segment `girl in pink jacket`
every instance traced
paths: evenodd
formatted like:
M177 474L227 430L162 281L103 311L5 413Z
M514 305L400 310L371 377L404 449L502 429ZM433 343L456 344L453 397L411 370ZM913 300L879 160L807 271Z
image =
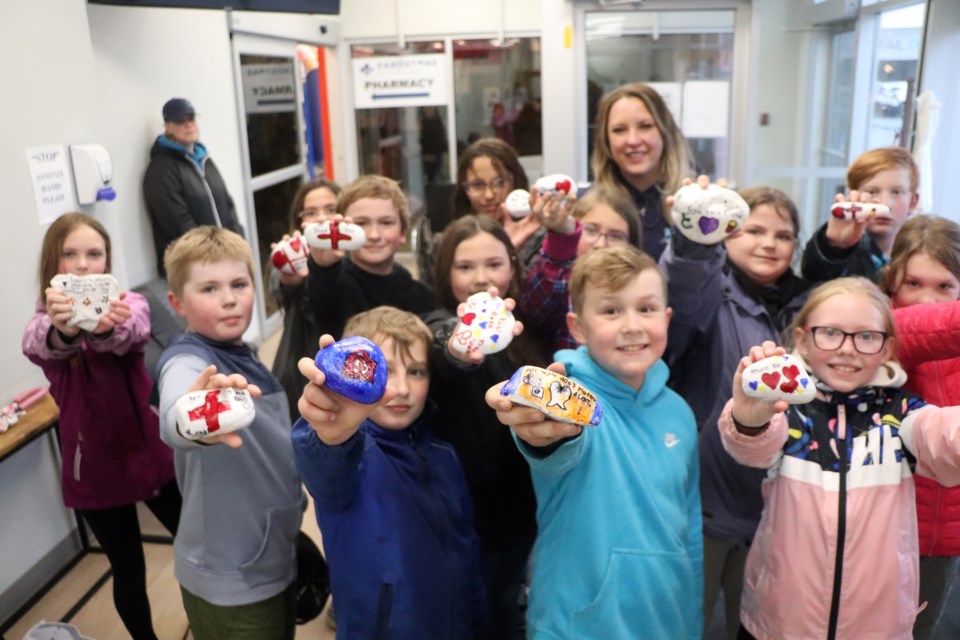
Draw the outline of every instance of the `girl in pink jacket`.
M741 637L774 640L819 638L858 639L909 639L918 610L918 544L913 472L948 485L960 484L960 407L938 408L899 388L907 377L893 358L896 337L893 318L886 295L864 278L840 278L816 288L795 319L793 330L797 354L803 361L818 392L812 402L797 405L745 396L741 386L743 370L752 363L785 351L770 341L754 347L741 361L733 381L733 396L718 422L725 447L740 463L769 470L763 488L765 504L761 522L748 556L741 609Z
M897 357L909 376L904 388L920 395L928 402L941 406L960 405L960 303L956 302L960 296L960 224L935 215L910 218L903 226L894 241L890 264L882 273L881 286L891 298L898 335ZM924 640L933 635L940 617L946 594L955 577L960 549L960 487L946 487L932 479L919 476L915 478L919 533L920 571L920 603L928 603L918 616L914 628L914 640Z
M44 292L23 335L22 352L43 370L50 383L50 391L60 410L59 425L62 466L61 485L65 505L78 511L94 533L113 570L113 593L116 610L133 639L156 640L146 588L146 570L136 506L142 500L173 535L176 531L180 515L181 497L174 478L172 450L160 441L157 414L148 403L153 385L144 365L144 348L150 333L149 309L145 298L133 292L120 293L120 299L109 302L96 326L85 331L69 322L75 310L64 290L51 285L51 279L60 274L88 275L110 273L110 239L100 222L82 213L68 213L54 221L45 234L40 261L40 290Z

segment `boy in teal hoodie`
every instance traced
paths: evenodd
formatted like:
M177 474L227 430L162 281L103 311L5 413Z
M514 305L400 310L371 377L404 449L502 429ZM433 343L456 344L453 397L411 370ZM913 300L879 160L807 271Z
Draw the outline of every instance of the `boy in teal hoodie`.
M700 638L702 631L702 541L696 420L686 402L666 386L669 371L662 359L671 311L666 302L666 283L652 258L628 245L595 251L577 261L569 283L573 308L566 321L580 348L559 351L552 366L593 392L603 405L603 419L597 428L550 421L540 411L515 405L499 394L501 384L487 392L487 401L512 430L520 450L530 464L538 505L538 536L533 552L531 589L527 616L528 638Z

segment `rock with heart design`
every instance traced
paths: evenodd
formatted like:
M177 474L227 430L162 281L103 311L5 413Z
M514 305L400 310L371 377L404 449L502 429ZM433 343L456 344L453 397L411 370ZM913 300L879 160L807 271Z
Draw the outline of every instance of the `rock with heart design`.
M470 296L465 303L463 314L453 333L452 347L462 353L481 352L484 356L504 350L513 339L513 331L516 321L512 313L506 309L504 300L498 296L492 296L486 292L480 292Z
M303 231L303 236L311 247L322 250L338 250L347 251L360 249L366 244L366 237L363 228L355 224L340 221L335 223L326 220L316 223L309 224Z
M511 216L515 218L521 218L530 215L531 211L529 203L530 194L527 190L521 189L517 189L510 192L504 202Z
M814 383L800 361L795 356L783 355L770 357L758 361L747 367L742 374L742 388L746 396L774 401L784 400L791 404L800 404L812 401L816 394Z
M864 220L875 217L884 218L890 218L890 208L886 205L878 203L860 202L841 202L832 204L831 215L835 218L845 220Z
M740 228L749 213L749 207L742 197L734 191L712 183L705 189L694 183L681 188L676 192L671 212L673 223L680 233L694 242L707 245L718 243Z
M271 254L271 262L278 271L292 275L296 275L307 266L308 254L306 243L301 236L294 236L286 240L282 240L276 243Z
M119 299L120 289L116 279L110 274L94 274L86 275L58 274L51 279L50 286L64 291L67 296L71 306L71 318L67 321L67 325L86 331L91 331L95 330L103 316L109 311L110 301Z
M535 186L540 195L552 194L551 195L563 197L570 194L577 195L577 187L575 181L571 178L562 174L555 174L542 177L536 181Z
M380 400L386 389L388 370L384 355L379 347L369 339L358 336L352 336L338 341L318 351L314 363L326 375L325 387L347 398L363 404L372 404Z
M501 389L500 394L510 399L513 403L528 406L539 410L554 420L588 426L596 426L600 424L603 412L601 403L594 394L579 384L560 374L534 366L525 366L518 369Z
M255 416L254 400L248 391L234 388L219 389L192 391L181 397L175 404L175 413L179 432L185 438L195 440L209 436L221 435L247 428L252 422Z

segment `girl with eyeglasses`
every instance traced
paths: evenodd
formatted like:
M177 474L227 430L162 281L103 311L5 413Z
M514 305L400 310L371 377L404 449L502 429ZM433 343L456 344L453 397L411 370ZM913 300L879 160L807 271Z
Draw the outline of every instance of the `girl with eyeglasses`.
M639 217L631 199L620 191L597 187L572 203L570 198L555 198L549 194L542 197L535 193L531 197L533 214L547 231L540 251L530 270L519 301L519 308L525 319L528 331L538 336L545 346L547 358L560 349L575 349L578 345L567 328L566 317L570 309L568 283L575 259L595 249L628 244L640 248L642 244Z
M891 299L898 333L897 357L909 376L904 388L921 395L927 401L938 406L960 405L960 319L960 225L941 217L925 215L909 219L901 228L893 244L890 264L881 274L881 286ZM946 595L957 574L957 557L960 553L960 488L944 486L932 479L919 475L915 477L918 519L920 562L920 602L928 605L917 617L913 632L916 640L935 637Z
M761 483L764 473L737 464L724 449L716 425L722 409L728 399L734 369L745 347L777 339L803 304L810 286L790 269L800 225L796 207L786 194L771 188L760 187L739 191L751 210L740 231L720 244L703 246L675 231L659 263L668 280L669 302L673 310L665 359L671 370L670 386L688 401L695 414L700 430L701 499L703 507L705 628L709 628L715 604L721 589L724 595L727 638L737 637L744 564L762 513ZM701 178L700 185L709 185L707 178Z
M859 276L830 281L814 289L792 325L796 356L802 360L818 393L811 403L795 405L745 396L741 386L744 369L759 360L786 352L771 341L751 347L734 372L731 398L718 421L724 446L739 463L765 470L763 515L746 563L740 638L910 638L918 611L918 542L914 474L950 485L960 483L960 407L934 407L901 387L907 375L894 358L896 344L894 320L887 297L876 285Z
M283 311L283 331L271 372L280 380L290 402L291 420L296 421L300 414L295 403L307 381L300 373L297 366L298 360L305 354L316 352L320 334L315 324L305 282L307 271L306 266L300 274L284 274L272 266L269 283L270 291ZM336 214L340 185L323 178L317 178L304 183L298 190L291 204L288 227L293 235L298 235L307 224L321 221L324 217ZM283 240L289 239L290 235L284 235Z

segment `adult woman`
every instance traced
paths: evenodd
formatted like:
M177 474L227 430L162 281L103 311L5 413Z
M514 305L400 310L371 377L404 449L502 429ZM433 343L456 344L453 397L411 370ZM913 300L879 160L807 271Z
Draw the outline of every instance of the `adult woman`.
M519 255L522 262L527 268L539 252L545 232L533 215L517 221L513 220L501 206L510 192L516 189L529 189L528 179L514 149L502 140L494 138L483 138L470 145L460 156L457 173L457 184L454 196L454 219L473 213L491 217L502 223Z
M624 190L631 196L640 214L643 227L643 250L658 260L665 245L665 237L669 224L664 215L664 198L679 189L684 178L693 176L691 154L686 141L660 95L649 86L641 83L633 83L622 86L603 96L598 107L597 124L597 137L592 160L594 174L597 185Z

